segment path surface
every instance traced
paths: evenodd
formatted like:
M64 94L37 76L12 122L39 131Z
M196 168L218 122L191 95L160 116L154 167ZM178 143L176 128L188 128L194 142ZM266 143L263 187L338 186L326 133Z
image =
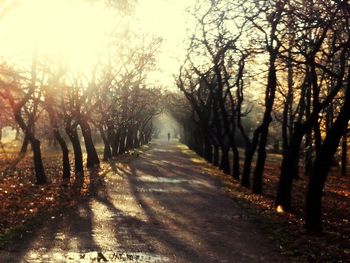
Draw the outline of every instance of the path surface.
M111 262L259 262L285 262L274 246L268 242L266 238L232 200L224 192L216 179L205 174L199 165L193 162L181 152L177 144L159 141L154 141L152 149L127 164L115 166L112 165L108 174L95 195L84 200L74 209L68 209L64 215L53 217L20 241L10 250L0 251L0 262L103 262L107 260Z

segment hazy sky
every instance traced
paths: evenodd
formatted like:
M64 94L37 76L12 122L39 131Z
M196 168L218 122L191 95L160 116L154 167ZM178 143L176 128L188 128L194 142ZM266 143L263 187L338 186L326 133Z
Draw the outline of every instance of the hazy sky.
M7 3L11 4L16 1L3 1L0 10L0 57L7 59L19 64L30 60L30 54L36 49L52 58L66 59L72 67L78 70L87 70L99 57L106 49L111 33L119 22L120 18L111 8L106 8L99 0L92 5L83 0L16 0L17 4L4 15L1 8ZM134 15L143 33L151 34L162 38L163 41L159 58L159 65L161 73L153 74L152 78L157 79L164 85L173 85L173 80L171 75L177 72L179 65L178 60L182 59L183 51L182 42L185 37L186 29L189 25L187 20L188 16L185 10L193 1L186 0L139 0Z
M136 16L140 18L142 24L145 32L149 32L160 36L164 39L159 64L162 70L161 75L157 77L165 81L163 82L172 84L173 79L171 75L178 72L179 63L183 58L183 41L186 36L186 29L190 27L190 17L186 11L186 9L195 1L189 0L139 0L139 4L136 11Z

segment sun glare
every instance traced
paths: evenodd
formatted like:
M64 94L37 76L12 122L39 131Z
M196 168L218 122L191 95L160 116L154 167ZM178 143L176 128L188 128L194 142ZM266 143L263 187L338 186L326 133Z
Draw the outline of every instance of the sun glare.
M186 30L192 26L191 16L186 11L186 9L193 5L195 1L181 0L143 0L138 3L136 10L136 15L140 22L142 31L153 35L160 36L163 40L163 45L159 57L158 64L160 71L152 73L152 77L156 80L158 80L160 84L167 83L172 85L174 81L173 75L178 73L178 69L185 56L185 46L183 42L187 36Z
M70 65L72 70L85 71L98 62L104 52L107 50L111 40L112 32L116 25L116 16L100 2L96 1L92 2L75 0L19 0L11 9L0 18L0 39L1 43L0 54L3 59L16 63L24 63L32 56L34 49L38 52L40 56L45 56L50 58L50 60L57 60Z
M35 52L50 65L69 65L69 69L74 72L89 73L93 67L106 59L109 52L116 54L121 38L125 29L135 31L142 39L142 35L154 36L162 39L162 45L157 54L157 69L149 73L148 78L150 82L159 84L163 86L173 85L173 75L177 73L180 61L184 58L184 50L183 42L186 36L186 30L189 26L189 16L185 10L192 3L185 0L143 0L138 2L134 11L126 16L121 14L117 9L106 6L105 1L79 0L11 0L0 3L0 60L16 66L28 68L31 64L32 57Z

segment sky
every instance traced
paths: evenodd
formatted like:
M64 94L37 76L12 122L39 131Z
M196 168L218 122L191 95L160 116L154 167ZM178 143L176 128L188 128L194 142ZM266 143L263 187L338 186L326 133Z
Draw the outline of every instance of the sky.
M163 44L161 48L161 55L159 59L159 65L161 69L159 78L163 78L164 82L169 83L173 81L172 75L177 73L181 62L184 58L184 41L187 35L186 30L190 27L189 25L190 17L186 10L192 4L192 1L186 0L140 0L136 12L136 16L140 18L144 31L153 34L158 35L163 38Z
M120 16L110 8L106 8L101 1L95 1L77 0L2 0L0 8L0 58L19 64L28 64L35 49L52 58L66 61L78 71L87 71L99 58L106 49L109 43L111 34L120 21ZM161 71L151 74L151 81L163 86L172 86L174 81L172 75L177 73L180 63L184 56L183 47L183 41L186 36L186 30L189 26L188 21L189 16L185 10L193 1L186 0L138 0L133 15L138 28L145 34L153 35L163 39L158 58L158 66Z

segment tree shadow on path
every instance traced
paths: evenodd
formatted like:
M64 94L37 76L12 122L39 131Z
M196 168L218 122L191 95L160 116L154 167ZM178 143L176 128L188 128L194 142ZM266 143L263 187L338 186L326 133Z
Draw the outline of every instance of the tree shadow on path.
M105 171L92 171L88 174L90 195L84 197L72 208L68 208L55 215L46 217L44 222L29 232L11 248L4 252L0 252L0 262L94 262L107 260L111 262L282 262L282 260L262 244L258 252L254 244L246 244L263 237L249 238L255 234L254 228L249 229L250 225L242 221L241 211L235 207L234 202L219 189L217 180L209 177L201 171L200 167L182 155L173 144L162 145L158 143L153 150L148 151L138 158L126 164L111 162ZM79 190L87 186L80 179L76 183Z

